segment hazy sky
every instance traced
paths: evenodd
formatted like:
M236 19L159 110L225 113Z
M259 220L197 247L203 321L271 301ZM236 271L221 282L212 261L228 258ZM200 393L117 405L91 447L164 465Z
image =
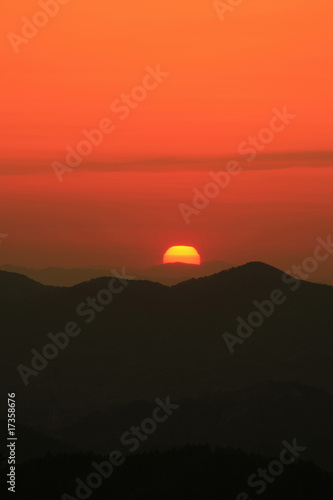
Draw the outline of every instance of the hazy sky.
M2 6L0 47L2 62L1 83L0 201L2 214L0 232L9 235L0 245L0 262L35 266L58 265L109 265L121 263L143 266L159 263L167 246L182 243L196 246L205 260L265 260L276 264L308 255L317 237L328 235L332 214L332 162L319 153L332 149L332 25L333 4L327 1L281 0L246 0L221 20L211 0L182 0L177 2L149 0L123 2L70 0L29 39L18 41L27 22L21 18L33 19L41 8L37 1L17 0ZM209 181L208 173L225 167L225 156L238 157L238 145L270 123L273 108L284 109L297 116L233 182L187 225L180 214L179 203L191 203L194 188L200 189ZM72 173L64 175L64 182L59 183L51 165L54 161L65 163L67 145L75 148L84 137L82 131L95 128L107 117L116 129L105 137ZM158 67L168 75L124 118L109 107L140 84L147 74L147 67ZM310 162L304 154L291 161L291 156L271 156L264 161L263 153L313 152ZM212 163L207 158L221 158Z

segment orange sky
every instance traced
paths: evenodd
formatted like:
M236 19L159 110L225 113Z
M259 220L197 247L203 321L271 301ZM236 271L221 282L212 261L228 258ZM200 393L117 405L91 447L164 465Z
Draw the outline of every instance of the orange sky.
M315 3L302 0L246 0L221 22L211 0L182 0L175 2L150 0L118 2L82 0L72 0L26 45L21 45L19 54L15 54L6 34L10 32L20 33L23 15L31 19L40 8L35 0L18 0L3 4L1 19L1 55L3 69L1 79L2 118L1 148L3 157L34 158L62 151L68 143L76 143L83 128L94 127L100 119L108 115L111 102L140 82L146 66L159 64L171 75L111 139L95 155L111 159L115 156L217 155L232 151L242 138L263 125L275 105L286 105L299 116L298 127L283 137L273 149L330 149L332 122L332 28L333 3L319 0Z
M20 45L16 55L7 34L21 34L24 16L31 20L41 8L35 0L18 0L2 5L0 50L2 59L0 160L2 221L0 231L9 235L0 247L0 262L35 266L128 263L142 266L157 263L169 245L184 243L201 248L206 260L256 257L273 261L277 252L284 252L293 259L316 238L329 230L331 161L323 160L320 152L332 150L332 25L333 4L327 1L281 0L246 0L221 22L211 0L180 0L176 2L149 0L120 2L81 0L70 0L28 43ZM248 165L250 171L242 173L227 190L187 227L179 214L178 203L191 201L192 188L203 186L211 165L204 158L215 158L216 165L224 165L224 156L237 157L237 146L245 139L267 125L274 109L285 107L298 118L267 147L266 153L313 151L310 163L303 154L291 170L288 155ZM64 162L67 145L75 147L82 138L82 130L94 128L105 118L111 118L117 127L61 185L50 166L53 161ZM154 68L158 65L170 75L123 121L110 110L111 103L141 83L148 65ZM296 234L290 222L295 221Z

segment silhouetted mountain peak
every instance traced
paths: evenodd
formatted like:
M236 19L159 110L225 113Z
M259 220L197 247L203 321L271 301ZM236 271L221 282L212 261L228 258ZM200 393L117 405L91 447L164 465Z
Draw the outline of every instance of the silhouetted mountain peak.
M278 269L266 263L259 261L251 261L237 267L240 269L245 269L258 271L259 270L264 271L264 270L268 271L269 270L273 270L277 271Z

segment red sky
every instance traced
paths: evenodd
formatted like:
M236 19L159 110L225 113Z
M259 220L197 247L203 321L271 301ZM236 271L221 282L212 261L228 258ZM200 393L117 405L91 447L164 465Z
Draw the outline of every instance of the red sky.
M236 263L247 260L263 260L279 265L310 255L317 237L329 235L332 218L332 156L321 152L332 150L332 3L320 0L315 4L301 0L246 0L221 22L211 0L100 2L70 0L28 43L20 44L16 55L7 33L20 34L23 24L22 17L32 18L41 8L36 1L18 0L2 6L0 47L3 69L1 76L0 202L2 214L0 232L9 235L0 245L0 262L39 267L50 265L132 265L143 267L159 263L166 248L174 244L195 245L204 260L226 260ZM226 165L225 157L238 158L237 145L269 124L273 108L284 108L298 117L250 164L245 163L243 172L187 226L182 218L177 205L191 202L193 188L204 187L210 170L219 171ZM53 161L64 162L67 145L75 147L82 138L82 130L94 128L106 117L111 118L117 128L60 184L51 166ZM148 66L170 73L123 121L110 110L111 104L143 81ZM301 153L291 157L290 151Z

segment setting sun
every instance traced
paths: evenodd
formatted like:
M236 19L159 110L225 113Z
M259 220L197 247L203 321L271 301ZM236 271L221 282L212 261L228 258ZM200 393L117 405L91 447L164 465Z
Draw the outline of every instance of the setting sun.
M200 255L194 247L188 246L171 246L165 253L163 257L163 263L173 263L177 262L189 264L200 265L201 261Z

